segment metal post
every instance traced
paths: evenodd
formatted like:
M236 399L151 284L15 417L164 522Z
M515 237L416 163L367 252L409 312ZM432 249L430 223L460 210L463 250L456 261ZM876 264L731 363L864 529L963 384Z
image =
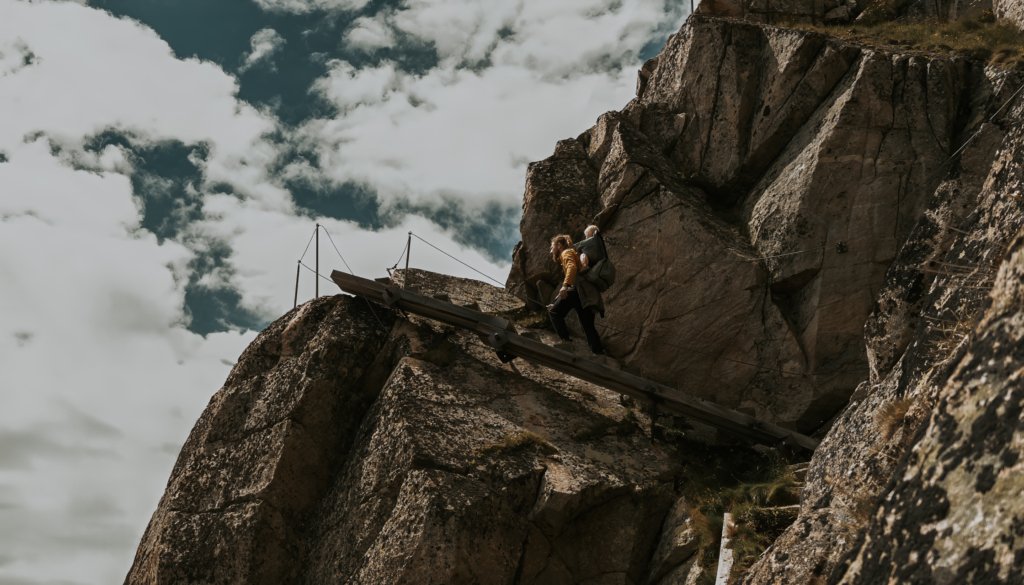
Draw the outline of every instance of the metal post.
M411 249L411 244L412 232L408 231L407 247L405 261L405 269L403 277L403 288L408 288L409 276L409 265Z
M316 236L316 263L315 268L316 272L315 283L315 298L319 298L319 239L320 225L321 224L317 223L315 232Z
M297 308L297 301L299 285L300 274L301 266L301 259L297 263L296 271L295 288L294 299L293 304L293 308Z
M734 520L731 513L725 513L723 517L723 526L720 546L719 561L715 585L727 585L729 581L734 563L734 549L732 541L732 536L734 529Z

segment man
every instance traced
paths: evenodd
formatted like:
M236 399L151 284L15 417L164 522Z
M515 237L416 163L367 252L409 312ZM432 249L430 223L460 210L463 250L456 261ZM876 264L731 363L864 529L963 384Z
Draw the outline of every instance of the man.
M574 249L571 237L563 234L552 237L550 251L553 260L561 265L564 275L554 303L548 306L550 318L556 332L563 341L570 341L570 335L565 318L571 310L576 311L592 353L599 355L604 354L604 348L594 324L596 312L604 313L601 304L600 293L584 279L579 277L581 267L578 252Z

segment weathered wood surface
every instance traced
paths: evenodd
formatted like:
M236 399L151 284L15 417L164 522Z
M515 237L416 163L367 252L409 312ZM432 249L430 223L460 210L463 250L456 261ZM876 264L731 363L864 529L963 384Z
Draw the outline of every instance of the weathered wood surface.
M782 427L686 394L674 388L614 369L597 362L519 335L508 320L418 294L408 290L334 270L331 277L343 291L364 297L378 303L469 330L477 334L497 352L521 358L612 390L647 403L655 403L658 408L732 433L753 441L768 444L785 443L813 451L818 445L816 440Z

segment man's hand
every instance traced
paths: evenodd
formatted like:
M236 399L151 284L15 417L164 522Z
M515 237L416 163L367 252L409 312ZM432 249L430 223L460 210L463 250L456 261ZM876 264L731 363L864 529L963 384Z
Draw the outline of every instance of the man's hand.
M568 297L569 289L563 286L560 289L557 296L558 300L563 300Z

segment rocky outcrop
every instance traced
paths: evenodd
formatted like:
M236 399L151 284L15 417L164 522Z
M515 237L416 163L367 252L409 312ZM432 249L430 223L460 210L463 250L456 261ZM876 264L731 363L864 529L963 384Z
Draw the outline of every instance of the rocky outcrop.
M126 583L411 583L432 584L569 583L672 583L702 569L693 564L700 545L687 530L688 509L676 495L679 461L670 448L653 445L633 411L621 404L619 395L529 364L505 365L478 339L413 318L400 318L379 307L372 313L364 301L338 296L311 301L272 324L246 351L193 430L140 546ZM485 284L416 273L415 284L425 293L511 316L522 314L522 303Z
M802 22L835 24L850 22L856 18L870 2L870 0L826 0L822 1L800 0L701 0L695 11L696 14L714 16L740 18L772 24L797 21Z
M962 59L889 54L851 46L816 34L696 16L667 44L643 82L640 95L621 112L602 116L595 127L575 139L561 142L553 157L529 167L524 205L523 243L517 248L509 286L523 296L543 301L552 280L546 240L559 231L578 233L592 220L602 226L616 262L644 268L627 275L606 296L609 313L603 329L613 353L646 375L805 431L818 427L840 408L868 371L862 330L891 263L949 168L949 156L966 135L991 89L981 69Z
M997 19L1012 23L1019 28L1024 30L1024 4L1017 0L992 0L993 4L993 11Z
M922 400L931 413L907 456L903 458L871 516L869 528L860 540L849 566L836 571L843 583L862 584L892 581L907 583L1020 583L1024 548L1024 512L1020 509L1022 445L1024 441L1024 386L1020 379L1024 366L1021 344L1024 334L1024 238L1024 100L1018 99L1007 117L1001 120L1005 133L964 234L954 242L944 264L959 263L947 269L946 282L936 282L931 288L943 288L948 323L937 327L945 337L939 339L954 347L945 369L939 369L933 383L938 391L931 400ZM979 323L976 316L980 309L985 310Z
M790 24L799 22L818 24L834 25L854 22L869 23L899 19L929 19L948 20L962 18L979 18L992 11L994 1L997 11L1019 13L1019 8L1008 6L1016 0L701 0L696 9L695 14L711 16L738 18L770 24Z
M387 335L364 305L341 299L324 299L306 304L273 323L245 350L220 391L215 394L183 447L163 497L143 537L126 583L294 583L301 572L302 538L307 521L329 488L333 473L344 460L339 456L350 449L363 417L381 390L388 357L384 347Z
M580 230L590 220L602 225L616 261L638 269L606 296L609 312L603 331L614 354L643 373L789 424L813 426L852 401L833 424L811 463L799 518L745 576L748 584L841 580L851 555L861 550L848 578L880 583L883 572L924 554L920 538L899 557L878 552L911 537L892 531L900 513L913 524L910 498L883 523L873 512L929 422L936 404L949 400L949 381L973 334L1007 247L1024 223L1019 206L1021 146L1009 128L1019 124L1020 77L962 60L891 54L852 47L816 35L722 20L693 18L641 75L638 97L621 112L604 115L593 129L558 147L588 181L560 191L562 214L535 213L549 191L543 160L529 171L524 207L523 237L509 283L520 295L544 297L547 263L531 251L560 229ZM957 553L949 540L943 550L951 566L969 560L969 549L992 551L1004 579L1012 544L994 551L973 540ZM860 540L867 526L878 526L871 553ZM1012 533L1010 525L995 525L990 535ZM981 472L968 461L966 476Z
M748 573L745 583L768 583L809 581L870 583L887 582L913 583L1010 582L1004 567L1001 580L970 579L969 550L973 547L986 555L1003 553L979 542L958 544L948 540L942 548L929 539L926 524L964 515L977 520L977 504L964 498L955 503L937 490L915 492L916 500L903 502L902 515L881 513L903 488L892 489L893 477L900 486L915 467L927 474L957 473L974 481L983 468L969 459L983 456L983 448L958 461L917 460L950 403L964 400L961 373L975 351L1003 363L1000 353L985 345L983 339L1007 333L987 330L990 319L978 323L985 307L1000 297L1005 310L1013 306L1005 284L995 283L996 275L1015 271L1013 259L1006 261L1007 248L1024 226L1024 208L1019 203L1022 191L1020 122L1024 100L1016 99L1015 106L981 127L964 151L953 178L941 183L889 271L865 331L872 375L859 388L812 458L799 518ZM991 114L1012 95L1021 80L995 74ZM981 407L944 416L946 427L967 425L985 410ZM956 447L957 433L948 432L930 446L942 450ZM961 519L960 529L945 532L946 538L976 530ZM989 374L993 383L1013 385L1012 376ZM996 523L990 530L1012 538L1012 528ZM1009 411L999 424L1012 429L1017 417ZM851 554L861 554L849 575L843 576ZM943 554L946 568L931 574ZM1014 449L1007 445L1001 447L1012 460ZM870 529L867 543L861 543L865 529Z

